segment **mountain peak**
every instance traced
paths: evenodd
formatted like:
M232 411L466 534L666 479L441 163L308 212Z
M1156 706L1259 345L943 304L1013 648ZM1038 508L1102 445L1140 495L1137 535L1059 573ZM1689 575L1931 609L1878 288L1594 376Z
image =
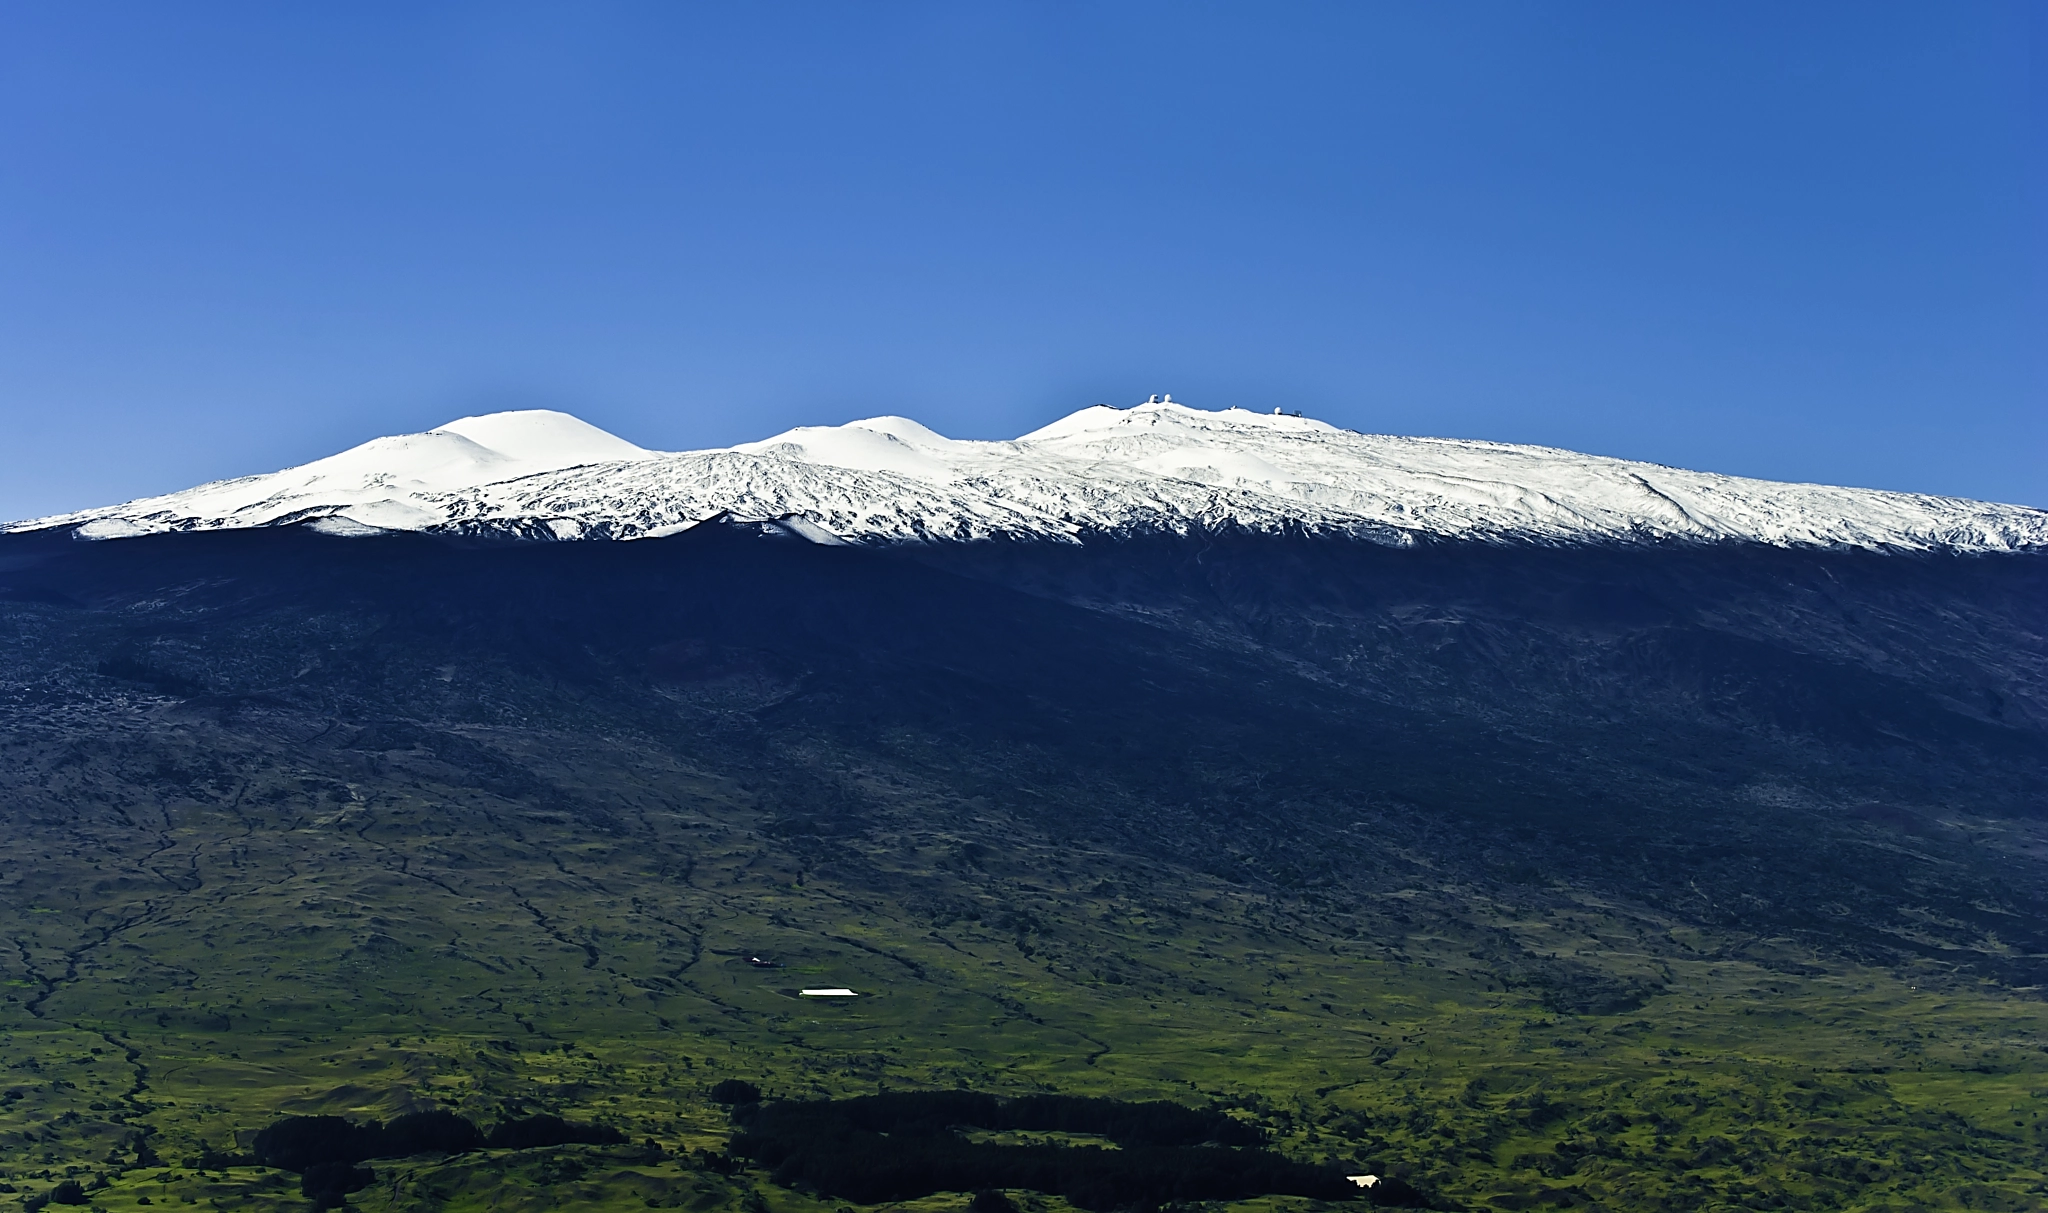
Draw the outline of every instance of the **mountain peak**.
M1322 421L1276 409L1267 414L1235 407L1212 411L1198 409L1169 399L1155 397L1126 410L1107 405L1095 405L1078 411L1022 436L1020 442L1041 442L1078 435L1114 431L1134 432L1161 428L1228 433L1232 431L1341 433L1339 428Z
M652 453L567 413L542 408L499 412L461 418L428 432L455 434L512 459L534 466L535 470L549 470L581 464L652 457Z

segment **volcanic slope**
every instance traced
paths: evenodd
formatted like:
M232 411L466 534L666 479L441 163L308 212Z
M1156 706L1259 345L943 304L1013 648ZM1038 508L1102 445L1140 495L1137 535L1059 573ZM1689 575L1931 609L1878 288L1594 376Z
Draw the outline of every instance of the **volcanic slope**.
M709 1088L737 1076L785 1098L933 1087L1217 1102L1269 1129L1283 1154L1395 1174L1466 1208L2041 1208L2048 901L2047 561L2029 554L1966 557L1761 549L1653 550L1230 537L874 551L777 539L787 528L716 524L641 543L478 544L412 533L344 540L292 526L83 543L53 532L0 543L5 1064L0 1169L24 1197L73 1177L107 1210L211 1199L220 1207L303 1208L289 1177L219 1158L279 1114L452 1108L481 1122L537 1111L619 1126L635 1144L380 1162L361 1208L833 1207L688 1151L722 1148L729 1127ZM859 997L832 1002L793 991L843 985Z

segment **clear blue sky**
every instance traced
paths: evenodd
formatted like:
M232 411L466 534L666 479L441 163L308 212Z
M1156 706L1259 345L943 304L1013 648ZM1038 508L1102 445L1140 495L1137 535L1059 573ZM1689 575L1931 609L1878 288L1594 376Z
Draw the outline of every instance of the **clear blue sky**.
M1535 442L1737 473L2048 503L2042 14L2048 6L1992 3L980 3L99 3L11 1L0 8L0 518L85 506L299 462L365 439L502 407L558 406L654 448L724 445L796 425L903 412L957 437L1008 437L1078 407L1167 391L1197 406L1288 407L1359 429Z

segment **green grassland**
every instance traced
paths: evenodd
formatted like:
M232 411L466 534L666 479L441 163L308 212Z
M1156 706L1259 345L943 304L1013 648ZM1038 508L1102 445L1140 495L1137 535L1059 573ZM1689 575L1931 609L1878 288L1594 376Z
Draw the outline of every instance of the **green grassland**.
M423 750L387 750L351 778L334 751L292 763L176 703L136 699L126 735L18 731L5 758L18 783L90 808L9 836L0 866L8 934L0 1172L24 1196L67 1176L98 1182L97 1206L304 1207L291 1177L246 1167L204 1174L191 1164L286 1112L378 1116L442 1105L481 1121L541 1110L618 1125L635 1144L379 1163L361 1208L825 1208L754 1176L692 1169L689 1153L723 1146L726 1118L706 1093L720 1077L748 1076L779 1097L937 1086L1227 1102L1264 1121L1292 1156L1390 1168L1467 1207L2041 1209L2048 1147L2048 1009L2035 997L1941 974L1863 968L1767 941L1729 939L1549 884L1516 901L1458 879L1417 880L1349 909L1037 838L1011 820L982 820L971 837L902 772L864 772L894 803L863 835L793 847L749 789L636 744L508 729L472 731L470 740L577 794L575 809L486 792ZM1572 1013L1515 971L1527 955L1569 958L1587 978L1640 992L1609 1013ZM846 1004L790 996L804 984L846 984L862 994Z

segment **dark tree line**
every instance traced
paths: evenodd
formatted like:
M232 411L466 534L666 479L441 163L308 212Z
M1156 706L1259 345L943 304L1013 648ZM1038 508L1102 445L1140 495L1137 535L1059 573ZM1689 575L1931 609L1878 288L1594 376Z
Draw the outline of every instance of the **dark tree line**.
M375 1180L373 1171L357 1165L371 1159L404 1157L425 1153L460 1154L479 1149L524 1149L570 1144L618 1144L626 1140L617 1129L570 1122L545 1114L503 1121L486 1133L466 1118L447 1110L402 1115L388 1122L353 1122L337 1116L284 1117L257 1133L249 1162L302 1174L302 1191L320 1208L334 1207Z
M1166 1101L1141 1102L1052 1094L1005 1097L964 1091L890 1092L839 1100L774 1103L736 1116L741 1125L776 1132L845 1128L860 1132L934 1136L962 1126L994 1131L1052 1131L1105 1137L1122 1147L1261 1146L1267 1138L1260 1128L1218 1111L1197 1110Z
M1050 1095L1006 1099L967 1091L894 1093L839 1100L745 1104L736 1108L732 1152L771 1170L776 1183L808 1186L823 1195L865 1204L914 1199L940 1191L1031 1190L1064 1196L1078 1207L1094 1211L1151 1209L1172 1201L1233 1200L1271 1194L1345 1201L1362 1194L1338 1169L1294 1162L1263 1149L1264 1133L1226 1115L1170 1104ZM1121 1148L1060 1145L1005 1146L968 1141L957 1129L1051 1131L1102 1136Z

